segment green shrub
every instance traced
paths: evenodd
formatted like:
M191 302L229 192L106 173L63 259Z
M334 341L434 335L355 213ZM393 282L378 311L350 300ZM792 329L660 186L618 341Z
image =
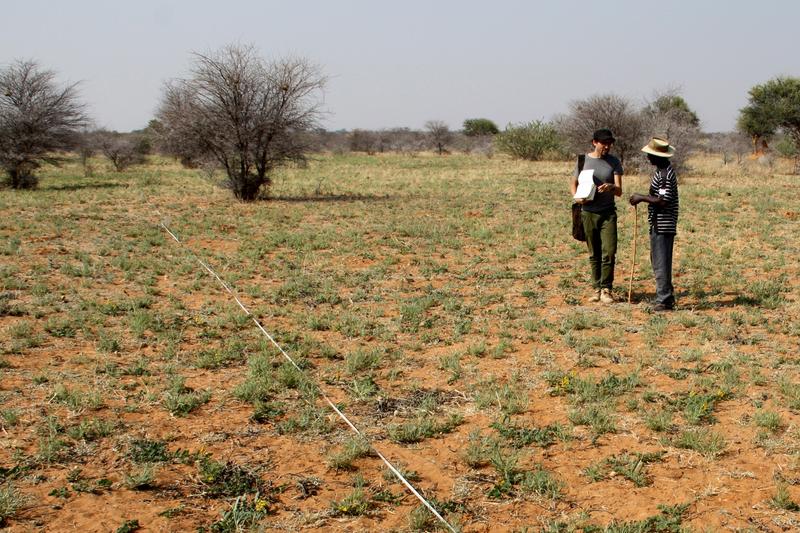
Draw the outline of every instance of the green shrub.
M204 493L211 498L228 497L237 497L247 494L261 492L262 482L257 475L232 462L218 462L208 458L203 458L198 463L199 476L204 488Z
M463 420L461 416L452 414L449 418L443 421L438 421L430 416L422 416L405 423L390 425L388 429L389 437L394 441L400 443L414 443L419 442L427 438L437 437L452 431L461 424Z
M216 533L233 533L241 531L255 531L260 521L269 514L271 501L270 499L261 498L257 492L253 497L243 496L239 496L228 510L222 513L221 519L211 525L210 531Z
M4 525L7 519L11 517L21 508L25 505L27 499L24 494L20 493L16 488L9 484L4 487L0 487L0 528Z
M343 443L341 450L328 456L328 464L336 470L349 470L354 469L353 463L356 459L367 456L371 453L371 448L369 442L361 436L354 436Z
M193 389L185 386L185 378L182 376L174 376L171 381L167 390L165 390L162 396L162 406L174 415L182 417L187 415L200 406L208 402L212 394L208 391L196 391Z
M770 505L775 508L790 511L800 511L800 506L792 500L786 485L782 483L779 483L776 489L776 493L770 500Z
M128 457L135 463L153 463L170 461L174 455L168 450L166 441L157 441L146 439L136 439L131 442L128 453Z
M798 151L797 145L788 137L784 137L779 141L772 145L773 149L781 156L787 158L796 157L800 154Z
M498 151L505 153L514 158L532 161L537 161L548 155L557 155L560 159L565 151L555 127L549 123L541 121L533 121L528 123L514 124L509 124L504 131L495 137L495 145Z
M356 488L342 500L331 502L331 507L332 513L336 516L346 515L349 516L359 516L364 514L371 508L371 503L369 498L363 488Z

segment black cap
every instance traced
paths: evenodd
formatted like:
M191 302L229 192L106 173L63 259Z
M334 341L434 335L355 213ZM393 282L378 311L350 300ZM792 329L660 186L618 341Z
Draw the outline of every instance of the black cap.
M593 141L605 143L611 142L611 143L615 142L615 139L611 130L603 128L604 129L599 129L594 132L593 137Z

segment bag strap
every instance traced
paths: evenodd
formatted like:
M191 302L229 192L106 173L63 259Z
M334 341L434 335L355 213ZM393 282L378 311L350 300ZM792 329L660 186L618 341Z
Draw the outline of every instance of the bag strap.
M585 154L581 154L577 156L577 173L580 174L583 170L585 163ZM573 201L573 209L576 209L576 205L579 212L581 209L580 204L578 204Z

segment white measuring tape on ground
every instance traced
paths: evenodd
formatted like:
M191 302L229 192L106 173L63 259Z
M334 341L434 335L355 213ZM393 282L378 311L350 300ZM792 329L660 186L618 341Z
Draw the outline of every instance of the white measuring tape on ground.
M158 223L177 243L188 251L206 271L208 271L233 298L245 314L249 316L263 334L299 372L306 374L289 355L275 340L252 314L228 285L212 268L203 261L168 228L164 222ZM390 470L403 484L433 515L453 533L457 533L456 529L427 501L386 457L369 442L370 447ZM350 428L354 432L366 440L364 436L357 428L336 406L327 395L322 388L316 385L322 397L328 405ZM161 214L157 209L156 212L161 218Z

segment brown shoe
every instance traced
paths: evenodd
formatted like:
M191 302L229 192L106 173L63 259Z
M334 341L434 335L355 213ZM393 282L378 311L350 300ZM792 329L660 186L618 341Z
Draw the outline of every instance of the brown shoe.
M600 290L599 301L605 304L609 304L614 303L614 299L612 295L611 290L607 288L604 288Z
M592 293L592 294L589 299L590 302L599 302L601 299L601 290L597 290Z

